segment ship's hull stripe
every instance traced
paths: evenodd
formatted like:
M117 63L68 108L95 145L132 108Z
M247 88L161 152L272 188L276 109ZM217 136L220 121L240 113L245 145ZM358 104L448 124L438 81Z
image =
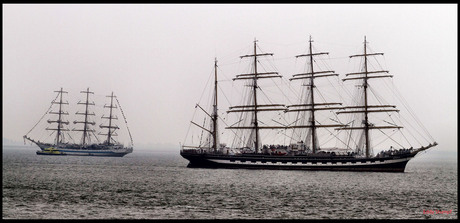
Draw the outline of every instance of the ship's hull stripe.
M236 160L233 162L229 160L215 159L208 159L209 161L221 164L234 165L246 165L279 166L321 166L325 167L334 166L361 166L381 164L389 164L402 162L411 160L409 158L401 158L403 159L398 159L381 161L377 160L373 162L371 161L366 161L365 163L358 161L354 163L348 161L344 164L342 161L338 161L333 164L332 162L326 162L326 164L320 161L316 162L314 165L313 162L309 162L303 163L301 161L297 162L289 162L289 161L284 163L280 161L267 161L263 163L262 161L247 161L243 162L239 160Z

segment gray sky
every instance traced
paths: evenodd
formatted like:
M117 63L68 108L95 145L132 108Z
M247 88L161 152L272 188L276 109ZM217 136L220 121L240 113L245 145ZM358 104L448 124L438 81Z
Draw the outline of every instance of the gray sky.
M289 58L304 52L307 46L308 35L312 36L319 48L330 53L333 60L332 67L340 74L347 73L348 55L358 54L365 34L375 52L384 52L386 66L394 76L394 81L416 114L440 145L438 149L454 151L457 147L457 19L457 4L364 5L358 4L341 5L337 4L271 4L265 5L239 4L178 4L162 5L156 4L114 5L4 4L3 12L3 137L18 141L32 128L48 108L56 90L62 87L69 92L69 97L81 97L80 92L88 87L98 95L103 96L115 92L127 117L128 124L136 145L159 143L177 145L184 140L196 102L200 99L205 84L212 70L215 56L228 77L235 75L230 65L238 63L238 56L245 55L256 37L262 48L275 54L275 58ZM294 72L284 59L277 66L279 72L287 78Z

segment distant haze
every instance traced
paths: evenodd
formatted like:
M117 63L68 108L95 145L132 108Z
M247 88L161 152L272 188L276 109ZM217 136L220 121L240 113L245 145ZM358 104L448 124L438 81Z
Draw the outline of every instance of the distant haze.
M76 102L81 98L80 92L88 87L97 95L103 97L113 92L118 96L136 145L161 145L178 146L184 140L196 102L200 99L203 88L213 68L214 58L219 61L220 68L229 79L239 73L231 66L238 65L238 57L246 53L256 38L259 45L285 62L278 64L277 70L285 77L291 77L293 70L294 56L304 52L310 34L320 50L329 51L335 73L343 74L348 72L349 55L359 53L365 34L373 50L385 53L385 64L394 77L394 81L418 117L439 144L439 149L457 153L457 133L458 15L456 4L346 4L131 4L3 4L2 129L4 139L22 142L22 136L28 132L47 110L58 89L62 87L69 92L69 101Z

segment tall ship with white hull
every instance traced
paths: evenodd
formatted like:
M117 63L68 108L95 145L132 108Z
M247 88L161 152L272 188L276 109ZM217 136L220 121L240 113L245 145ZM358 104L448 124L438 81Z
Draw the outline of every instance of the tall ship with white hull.
M243 80L247 89L243 95L243 105L229 106L228 114L239 114L232 124L228 125L230 119L218 114L218 68L216 59L214 66L214 89L212 93L212 104L207 111L197 104L196 108L205 114L203 124L192 121L190 126L202 131L195 136L195 140L181 146L180 155L189 161L188 168L233 168L299 170L360 171L387 172L404 172L407 163L418 154L438 145L409 108L409 115L413 117L414 121L400 117L400 112L395 105L390 104L376 91L383 85L372 81L383 79L392 79L392 75L387 75L388 71L379 69L372 71L374 58L384 54L371 52L364 37L364 53L350 56L350 59L361 58L360 71L346 74L342 80L332 69L320 69L328 66L316 64L325 62L320 57L329 54L324 52L314 52L310 36L308 52L295 57L299 59L306 59L303 72L295 74L288 81L301 80L301 93L297 95L297 102L287 105L267 100L272 103L261 103L261 97L267 95L260 81L283 78L278 72L260 70L263 61L259 58L274 55L270 53L259 53L257 41L254 41L253 53L240 58L250 58L252 65L249 73L237 75L233 80ZM339 92L335 98L343 101L328 101L331 90L320 91L327 84L353 82L354 94L348 92L342 96ZM224 133L219 132L219 123L223 123L232 145L220 142ZM410 132L401 124L406 122L410 127L418 125L424 134L415 135L421 131ZM268 119L262 120L262 113L275 113ZM403 98L398 96L404 107L409 107ZM334 77L336 81L320 81ZM277 87L282 91L288 88ZM349 103L346 98L352 98ZM276 133L270 135L270 131Z
M130 140L127 146L117 140L118 132L120 128L115 122L118 118L115 113L115 109L121 108L116 97L113 93L106 97L110 98L110 104L104 105L104 109L108 109L108 115L102 115L99 127L101 131L97 135L95 130L96 122L94 121L96 114L91 111L91 106L95 106L94 102L90 101L90 95L95 93L88 89L80 92L86 95L86 101L76 103L84 106L84 112L77 111L75 115L82 117L72 122L77 127L70 130L67 126L71 123L64 118L70 114L63 108L70 103L63 100L63 95L68 93L61 88L57 93L56 97L52 102L50 107L43 117L39 121L23 138L35 144L41 149L36 152L39 155L62 155L85 156L121 157L133 152L133 142L129 130L126 125ZM51 119L47 120L47 123L52 126L46 128L46 130L51 131L51 135L55 135L52 142L45 142L48 140L41 141L28 136L42 120L47 115L55 116ZM77 133L72 135L78 135L81 131L81 138L78 143L74 141L71 133ZM98 135L103 135L101 139L98 138ZM127 122L122 112L125 123ZM78 128L81 124L82 128Z

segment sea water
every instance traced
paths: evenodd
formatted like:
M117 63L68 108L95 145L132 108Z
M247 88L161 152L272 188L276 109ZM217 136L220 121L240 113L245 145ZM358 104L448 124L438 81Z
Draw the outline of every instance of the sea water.
M134 152L123 157L42 156L35 154L36 147L13 147L3 146L2 199L2 218L7 219L458 219L458 189L457 158L448 160L423 159L417 157L409 162L404 173L342 172L323 171L198 169L186 167L188 162L179 155L178 151L158 151L154 149Z

